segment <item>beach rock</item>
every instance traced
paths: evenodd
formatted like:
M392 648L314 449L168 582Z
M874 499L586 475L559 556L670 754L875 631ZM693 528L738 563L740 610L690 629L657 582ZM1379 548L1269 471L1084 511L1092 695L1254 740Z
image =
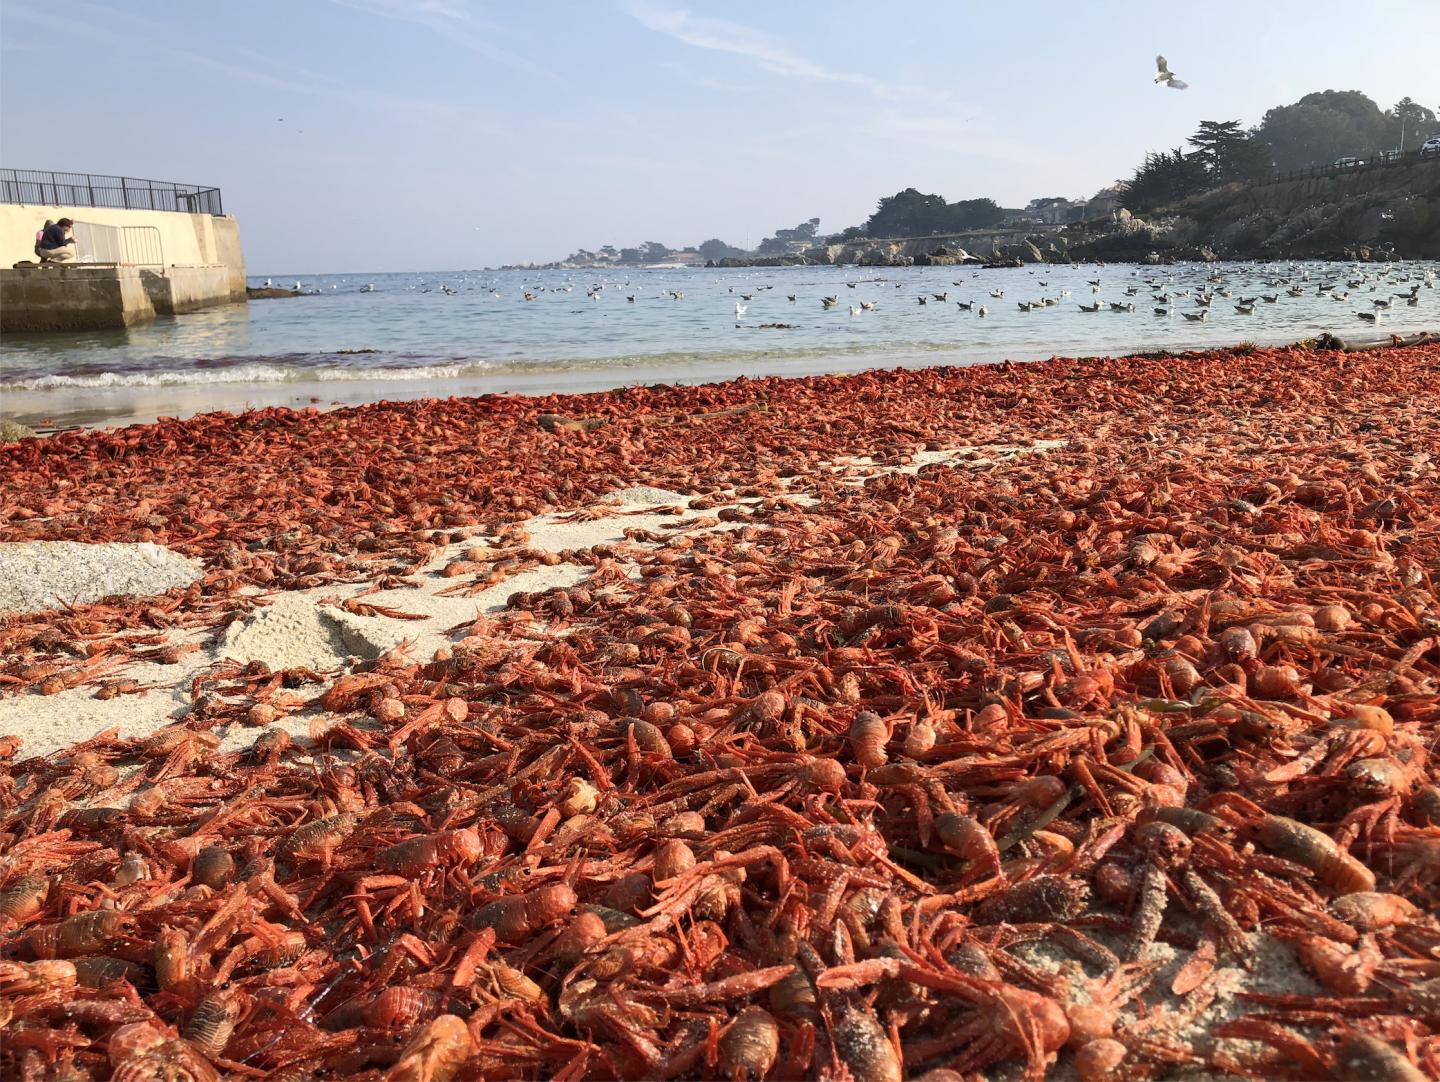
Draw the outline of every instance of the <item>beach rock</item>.
M38 433L34 429L14 421L0 419L0 443L13 442L23 439L37 437Z
M201 576L201 564L151 542L91 544L75 542L42 541L0 544L0 612L38 612L59 608L62 603L92 603L111 596L150 596L188 586Z

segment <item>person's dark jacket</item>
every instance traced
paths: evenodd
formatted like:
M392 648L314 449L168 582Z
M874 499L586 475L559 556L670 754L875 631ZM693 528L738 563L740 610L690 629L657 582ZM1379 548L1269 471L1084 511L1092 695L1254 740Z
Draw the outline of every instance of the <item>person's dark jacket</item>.
M66 237L64 228L58 225L52 224L44 230L43 234L38 247L45 250L53 250L73 242Z

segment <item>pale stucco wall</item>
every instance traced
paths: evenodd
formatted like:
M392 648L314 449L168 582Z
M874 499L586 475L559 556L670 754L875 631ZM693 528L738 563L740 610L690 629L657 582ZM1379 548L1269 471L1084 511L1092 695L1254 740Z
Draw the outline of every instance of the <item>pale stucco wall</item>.
M157 211L35 205L0 204L0 267L9 267L20 260L32 260L35 235L47 219L69 217L75 221L110 226L152 226L158 230L165 264L181 266L223 265L226 269L229 289L232 294L244 295L244 268L237 223L230 217Z

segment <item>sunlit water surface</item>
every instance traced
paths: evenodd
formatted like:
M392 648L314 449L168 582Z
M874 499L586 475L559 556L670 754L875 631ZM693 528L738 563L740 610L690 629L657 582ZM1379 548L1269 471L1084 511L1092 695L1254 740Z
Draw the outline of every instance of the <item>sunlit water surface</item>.
M536 393L658 382L693 382L744 375L788 374L1211 347L1244 341L1276 345L1328 332L1347 338L1440 328L1440 296L1434 263L1380 264L1310 263L1046 266L989 270L956 267L496 272L316 276L297 279L310 296L249 302L165 319L123 331L7 337L0 346L0 413L30 423L107 423L246 406L367 401L508 391ZM1394 303L1373 326L1355 315L1388 298ZM1204 322L1183 318L1202 311L1195 297L1215 293ZM1274 304L1258 299L1249 315L1235 310L1239 300L1279 295ZM1018 304L1058 297L1058 304L1023 312ZM1420 285L1415 306L1398 296ZM1113 311L1110 303L1134 303L1135 311ZM825 296L837 297L835 308L821 308ZM1101 311L1081 311L1099 300Z

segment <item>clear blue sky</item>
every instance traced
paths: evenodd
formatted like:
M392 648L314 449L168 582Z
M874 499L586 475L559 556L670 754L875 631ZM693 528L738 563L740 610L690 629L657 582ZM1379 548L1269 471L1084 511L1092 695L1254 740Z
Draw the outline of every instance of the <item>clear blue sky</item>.
M250 271L266 274L458 268L561 257L575 248L656 240L678 247L714 236L740 244L818 214L827 232L864 220L878 197L911 185L955 199L987 195L1014 206L1039 195L1086 195L1128 173L1147 150L1179 145L1201 119L1258 120L1265 109L1317 89L1361 89L1386 107L1404 95L1440 108L1440 0L1246 0L1185 4L754 2L686 5L667 0L522 3L473 0L251 0L240 2L5 0L0 7L0 153L6 166L112 173L217 184L241 225ZM1192 88L1178 93L1150 84L1157 51Z

